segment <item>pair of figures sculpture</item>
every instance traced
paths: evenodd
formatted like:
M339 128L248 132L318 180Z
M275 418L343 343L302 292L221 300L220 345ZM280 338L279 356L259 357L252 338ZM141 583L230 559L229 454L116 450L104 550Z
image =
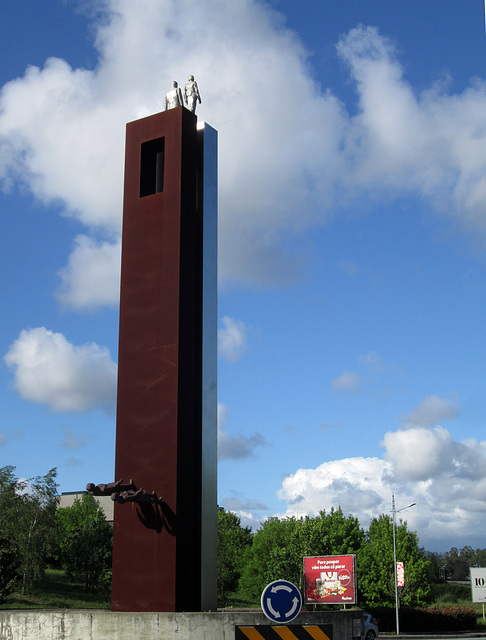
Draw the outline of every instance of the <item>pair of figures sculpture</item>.
M110 496L113 501L123 504L127 502L146 503L150 503L163 504L163 499L157 496L155 491L149 492L142 488L137 490L132 478L127 484L122 479L115 482L104 484L95 485L94 483L87 483L86 490L93 496Z
M184 89L184 98L181 90L176 81L172 81L172 88L165 94L164 110L172 109L180 106L184 106L184 100L187 108L193 113L195 113L197 101L201 102L198 86L194 79L194 76L190 75Z

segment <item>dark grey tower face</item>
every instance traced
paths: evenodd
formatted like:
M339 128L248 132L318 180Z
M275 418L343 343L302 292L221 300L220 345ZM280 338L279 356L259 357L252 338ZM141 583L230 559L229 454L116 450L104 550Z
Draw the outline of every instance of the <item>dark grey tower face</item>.
M183 106L127 124L122 263L115 477L132 480L136 499L115 503L112 602L113 611L195 611L216 609L216 555L217 531L216 472L217 403L216 380L217 294L217 132L209 126L197 128L197 117Z
M216 594L217 590L217 518L214 511L217 501L217 320L217 131L203 122L204 127L198 128L198 135L202 135L203 159L203 177L202 181L203 197L203 310L202 321L203 329L202 352L202 502L202 529L201 533L202 555L201 592L201 610L215 610L217 606Z

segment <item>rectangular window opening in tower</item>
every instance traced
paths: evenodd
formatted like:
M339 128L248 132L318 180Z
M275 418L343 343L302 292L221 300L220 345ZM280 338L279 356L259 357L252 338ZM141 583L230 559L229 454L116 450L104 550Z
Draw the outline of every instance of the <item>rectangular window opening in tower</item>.
M141 144L141 160L140 183L140 198L162 192L164 188L164 166L165 144L165 138L163 137L157 139L145 142Z

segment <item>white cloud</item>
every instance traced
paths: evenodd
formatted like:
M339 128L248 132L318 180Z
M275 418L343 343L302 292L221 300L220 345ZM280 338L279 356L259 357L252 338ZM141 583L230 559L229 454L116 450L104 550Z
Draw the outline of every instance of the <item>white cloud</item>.
M228 417L228 408L223 404L218 402L218 459L221 461L230 459L237 460L248 458L253 456L256 448L266 445L263 435L257 432L251 436L239 435L232 436L227 433L226 429L226 425Z
M320 510L328 510L332 507L341 506L346 513L363 516L367 519L380 511L383 505L383 483L382 479L385 473L391 469L391 464L377 458L360 458L346 459L323 463L315 469L300 469L293 474L285 478L279 493L279 498L287 501L288 505L286 515L302 516L307 513L318 514Z
M358 394L361 390L361 377L357 373L348 371L344 371L339 377L332 381L331 386L334 391L351 394Z
M386 433L383 444L385 451L383 458L351 458L326 462L314 469L299 469L283 481L279 497L287 502L286 515L316 514L322 509L341 506L344 512L358 517L362 526L367 527L371 517L390 512L392 491L396 494L398 508L414 501L417 506L399 515L409 522L410 528L418 532L421 544L442 550L463 544L480 544L479 535L486 525L486 442L467 441L461 442L454 441L450 433L442 427L427 428L417 427Z
M227 360L232 361L238 360L243 354L246 349L247 344L247 330L244 322L235 320L229 317L225 316L222 320L224 327L218 330L218 343L220 355Z
M62 282L58 295L61 302L66 305L78 310L93 309L106 305L116 306L119 300L120 282L120 256L121 248L120 241L114 244L107 242L98 243L85 235L78 235L75 241L75 248L69 258L68 265L60 271Z
M254 512L250 512L242 510L239 510L235 512L240 519L240 526L244 528L248 528L254 530L258 529L262 521L262 517L256 516Z
M403 76L403 70L397 60L393 46L373 28L359 27L350 31L338 45L338 53L348 65L358 91L360 111L353 121L346 142L347 181L356 188L380 197L386 196L387 189L396 194L414 192L424 197L440 211L456 217L465 228L483 233L486 229L484 212L486 205L486 83L477 81L460 95L449 95L445 83L439 83L417 96Z
M348 67L359 98L359 114L351 117L336 97L313 82L305 49L276 12L256 0L178 0L104 0L102 15L92 19L99 59L94 70L74 69L58 58L48 59L42 68L30 67L23 76L4 85L0 95L0 179L24 182L41 202L59 204L65 215L73 216L113 244L119 234L121 218L125 122L159 111L172 79L182 82L193 72L203 95L198 115L219 130L219 193L220 275L223 279L262 283L287 282L300 266L285 251L283 239L328 219L332 206L414 193L426 198L437 210L455 218L474 233L486 231L486 84L478 81L460 95L448 95L445 85L437 85L417 96L406 80L392 45L373 28L360 27L350 31L338 44L338 54ZM70 262L64 275L65 303L99 305L103 298L111 305L115 294L101 291L95 303L83 290L90 282L77 277ZM96 259L92 271L105 268Z
M453 452L454 444L450 433L442 427L436 427L432 429L424 428L414 428L385 433L383 444L386 449L385 459L393 462L393 471L391 475L398 481L412 481L427 480L442 474L445 465L450 464L454 457Z
M81 346L75 346L68 342L62 334L50 331L43 327L22 331L17 339L10 347L4 358L6 364L14 370L14 386L23 398L35 402L48 405L51 410L60 411L84 412L97 408L113 411L115 403L117 366L112 360L108 350L93 343Z
M447 398L442 398L436 395L431 395L423 400L420 404L407 414L403 415L400 420L403 427L414 426L429 426L444 420L454 419L460 415L459 408L455 401Z
M280 230L304 228L313 215L308 191L319 194L320 204L326 202L328 190L316 157L322 161L334 155L340 141L341 106L332 95L321 96L308 72L305 50L275 12L260 3L223 0L219 2L182 0L176 5L169 0L106 0L104 15L95 25L99 62L94 70L73 69L64 61L51 57L42 69L30 67L22 77L4 85L0 100L0 134L3 138L0 153L0 176L25 182L43 203L59 202L67 215L74 216L86 225L113 234L120 230L125 122L162 110L163 98L173 79L184 82L189 72L195 75L203 98L198 113L220 131L220 261L222 276L253 280L279 279L293 270L278 250ZM298 100L282 100L289 95L299 96Z
M0 166L21 181L26 182L38 199L46 203L62 202L65 214L77 217L83 224L119 231L122 193L124 147L123 142L124 123L121 118L125 109L100 94L97 84L97 74L88 70L73 69L63 60L51 58L46 61L44 68L29 67L24 76L4 85L0 98L1 107L0 126L3 142L0 148Z

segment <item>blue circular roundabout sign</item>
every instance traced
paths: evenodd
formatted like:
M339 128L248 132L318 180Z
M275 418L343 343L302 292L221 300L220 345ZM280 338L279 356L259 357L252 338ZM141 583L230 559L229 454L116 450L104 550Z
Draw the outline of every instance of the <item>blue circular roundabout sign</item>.
M261 597L261 605L264 615L273 622L284 624L294 620L300 612L302 605L302 597L299 590L293 583L283 580L276 580L265 587Z

